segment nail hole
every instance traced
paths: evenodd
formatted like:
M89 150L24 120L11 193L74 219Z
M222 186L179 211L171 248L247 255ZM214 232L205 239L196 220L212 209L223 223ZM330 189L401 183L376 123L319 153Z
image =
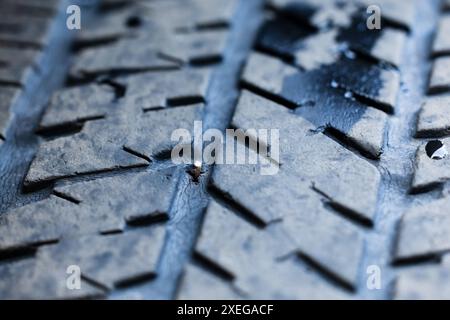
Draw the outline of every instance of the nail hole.
M441 141L437 140L432 140L427 143L425 147L426 152L429 158L430 158L434 160L440 160L444 158L448 155L448 152L445 146Z

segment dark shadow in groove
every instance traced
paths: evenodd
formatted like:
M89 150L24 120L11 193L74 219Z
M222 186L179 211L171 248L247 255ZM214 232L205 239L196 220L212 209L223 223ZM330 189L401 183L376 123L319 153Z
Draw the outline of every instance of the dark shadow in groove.
M97 175L109 174L126 171L126 172L130 172L134 169L138 168L147 167L149 164L137 164L131 166L111 168L99 170L80 173L73 174L59 177L49 180L33 182L29 182L27 183L23 182L22 191L25 193L36 191L49 187L53 187L55 182L60 180L69 179L73 179Z
M220 21L216 22L212 22L205 24L198 25L196 28L196 30L200 31L219 30L227 29L230 27L230 23L226 21Z
M386 17L383 17L382 20L382 28L385 27L389 27L395 29L396 29L399 31L404 31L409 36L411 33L411 31L409 27L394 20L390 19Z
M441 256L438 254L433 253L431 254L427 254L415 256L413 256L405 258L395 259L392 263L392 265L397 267L404 266L417 265L433 263L434 264L439 264L441 261Z
M180 34L188 34L192 32L193 31L197 32L210 31L220 31L229 29L230 25L228 22L224 21L218 21L216 22L206 23L198 25L193 28L184 28L182 27L175 29L175 33Z
M111 44L119 41L122 38L119 36L112 36L110 37L106 37L101 39L87 40L79 40L77 41L73 44L71 49L73 54L78 54L82 51L86 49L91 49Z
M290 54L285 54L279 51L275 50L271 48L265 47L262 46L257 44L255 47L255 51L269 56L274 58L278 58L286 64L293 66L301 71L304 71L298 66L294 65L294 57Z
M48 240L44 241L36 242L32 244L8 249L4 250L0 250L0 262L5 261L9 261L16 260L33 257L37 251L38 247L42 246L58 244L59 240L55 239L53 240Z
M145 160L149 162L151 162L151 159L147 156L131 149L125 146L123 146L123 150L128 153L132 155L140 158Z
M104 291L105 293L109 291L109 289L107 287L100 283L94 280L87 277L82 273L81 275L81 279L86 282L92 286L97 288L98 289Z
M334 202L327 202L326 205L331 209L344 218L353 222L365 228L373 228L373 222L369 219L352 210Z
M224 192L213 185L208 185L208 192L215 200L226 208L230 210L243 219L252 225L259 229L263 229L267 226L265 222L252 212L234 199L232 196Z
M159 67L137 68L123 68L97 72L87 73L80 72L80 74L72 75L68 75L66 83L66 87L70 87L83 85L98 81L100 79L102 80L108 78L108 79L122 76L137 75L143 73L149 72L153 72L170 71L179 70L180 66L166 66L164 67Z
M3 86L18 88L23 88L23 85L21 83L14 81L0 80L0 85Z
M393 115L394 113L394 109L389 105L379 102L373 100L367 97L361 95L352 91L352 95L355 100L368 107L371 107L379 110L389 115Z
M111 79L104 79L99 82L101 84L105 84L109 86L114 90L115 98L116 100L121 98L125 96L127 90L127 86L123 84L117 82Z
M162 161L171 159L171 155L172 149L165 149L152 156L155 160Z
M134 277L119 281L115 283L115 287L118 288L123 288L138 285L142 283L148 282L153 280L154 278L155 280L155 274L153 273L146 273Z
M78 205L79 203L80 205L81 201L77 199L72 197L69 195L59 192L55 190L53 191L53 195L60 198L70 202Z
M330 282L345 290L350 292L353 293L356 291L354 286L346 281L342 279L331 271L324 267L304 253L298 252L297 254L300 259L317 272L323 277Z
M272 147L258 137L252 137L246 136L244 141L244 145L246 149L256 152L259 156L264 157L264 158L272 163L277 163L275 159L270 158L271 148ZM226 130L230 129L235 131L236 133L239 129L240 130L244 133L245 133L245 129L240 128L232 124L230 124ZM265 155L260 154L262 153L258 153L258 150L263 150L263 149L267 150L267 154ZM233 141L233 142L235 146L239 143L236 137ZM251 148L254 147L249 143L252 142L252 144L255 144L255 148ZM280 166L281 168L281 164L279 164ZM246 153L248 152L247 150Z
M185 97L168 98L167 101L167 105L170 107L174 107L191 105L199 103L205 103L205 100L200 96L183 96Z
M138 227L147 226L151 225L155 223L168 221L169 219L169 215L168 217L167 213L158 212L156 213L152 213L148 215L130 219L126 221L127 225L134 227Z
M23 247L11 249L1 250L0 253L0 262L7 261L11 261L33 257L36 253L38 249L34 246L29 246L27 247Z
M387 61L379 59L357 48L351 47L350 50L356 54L356 59L360 61L363 61L371 65L383 65L389 68L393 69L398 70L397 66Z
M39 181L35 182L27 183L24 181L23 180L22 187L22 192L24 193L28 193L35 192L48 188L53 188L54 186L55 180L51 180L49 181ZM29 171L28 169L27 173Z
M441 85L433 87L432 87L428 89L428 95L437 95L445 93L450 92L450 85Z
M415 195L430 192L443 187L443 183L441 182L435 182L423 186L417 187L412 187L409 193L412 195Z
M40 51L43 50L43 46L40 44L30 41L23 40L3 39L4 40L0 40L0 47L11 47L21 49L35 49Z
M336 213L345 219L365 228L373 228L373 222L369 219L354 211L336 202L326 194L312 185L311 189L320 195L327 199L325 206L330 210Z
M99 13L102 14L111 14L115 12L116 11L123 10L133 5L133 1L126 0L122 0L122 1L117 0L115 1L100 1L99 9Z
M218 277L224 280L229 282L233 281L235 277L229 272L213 261L206 257L200 253L194 251L193 256L194 260L196 264L207 270Z
M352 152L360 155L365 158L365 160L372 163L373 160L378 160L381 154L375 155L370 153L364 149L358 144L353 141L341 132L332 127L328 126L323 130L323 134L324 134L331 139L335 141L348 150Z
M117 229L119 230L114 230L104 231L100 232L100 235L103 236L115 235L119 234L123 234L124 232L123 230Z
M440 51L436 53L432 53L431 56L431 58L436 59L436 58L445 57L449 57L450 55L450 50L443 50L445 51Z
M163 52L158 52L157 54L158 58L165 60L169 62L172 62L178 64L180 68L185 62L184 61L176 57L175 57Z
M441 139L446 138L450 136L450 127L446 127L448 128L435 130L431 129L429 130L416 131L414 137L420 139Z
M40 136L49 140L66 136L74 135L81 132L82 129L85 122L90 121L99 120L105 118L102 116L98 116L96 117L91 117L76 121L75 122L65 123L49 127L38 127L35 131L36 134L40 135Z
M297 10L300 10L304 12L310 11L311 15L315 13L308 6L306 3L304 6L297 7L300 5L297 3L293 3L288 5L283 8L278 8L270 4L266 4L266 9L274 14L274 15L286 20L294 24L299 28L308 30L311 33L315 33L319 31L317 27L313 25L303 16L297 14Z
M191 59L189 62L190 65L194 67L202 67L214 65L220 63L222 60L222 56L220 55L216 55L214 56L206 57L202 57Z
M241 88L245 89L255 94L259 95L280 105L292 110L297 109L298 105L288 100L283 98L280 96L270 93L251 84L247 82L243 81L241 81Z

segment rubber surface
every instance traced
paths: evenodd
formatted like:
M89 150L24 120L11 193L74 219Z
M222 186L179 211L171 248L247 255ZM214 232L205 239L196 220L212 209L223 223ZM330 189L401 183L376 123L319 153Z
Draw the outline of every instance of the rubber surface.
M131 1L107 0L94 4L81 1L82 30L72 32L65 27L67 1L8 0L1 3L0 47L0 298L223 299L357 299L450 298L448 187L450 175L446 146L449 142L450 39L447 33L450 15L448 3L439 1L351 0L347 1L239 0ZM171 133L180 127L192 131L195 120L203 121L203 129L279 129L280 146L279 173L272 176L259 175L260 165L205 165L197 178L189 165L174 165L170 159ZM367 30L367 7L375 3L382 8L382 29ZM67 266L79 265L83 277L80 291L66 288ZM381 287L373 291L367 284L373 266L380 270ZM258 153L248 144L249 154Z

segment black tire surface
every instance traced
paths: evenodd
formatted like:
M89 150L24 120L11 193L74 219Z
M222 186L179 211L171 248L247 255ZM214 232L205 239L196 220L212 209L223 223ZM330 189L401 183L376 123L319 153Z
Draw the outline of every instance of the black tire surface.
M82 30L66 29L68 0L4 0L0 5L0 67L0 298L87 298L186 299L399 299L450 298L450 232L449 197L450 161L447 150L450 122L450 5L449 1L339 0L172 0L75 2L82 8ZM260 175L261 165L204 165L199 173L190 165L174 165L170 158L172 132L180 127L191 131L197 119L206 129L279 129L281 158L268 159L280 168L276 175ZM366 7L376 4L381 8L382 29L368 30ZM75 265L81 269L81 290L67 288L68 267ZM248 143L248 153L257 153ZM379 275L379 287L372 281Z

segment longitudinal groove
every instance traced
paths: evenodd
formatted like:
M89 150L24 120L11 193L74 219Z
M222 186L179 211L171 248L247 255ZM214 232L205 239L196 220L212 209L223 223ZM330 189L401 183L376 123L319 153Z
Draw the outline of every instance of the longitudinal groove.
M185 170L181 170L181 174L176 194L172 202L168 232L158 267L158 276L153 282L132 287L129 292L128 289L118 290L112 294L110 298L125 297L129 294L140 294L148 298L174 298L184 269L191 258L205 209L208 203L207 185L210 173L210 168L205 166L204 171L197 183L193 183L192 178ZM210 128L225 130L230 122L239 94L238 86L240 73L244 62L250 50L260 22L262 18L262 0L245 0L238 3L232 23L223 60L214 70L206 98L207 103L205 112L203 116L203 130Z
M62 13L52 22L48 39L52 39L46 48L45 53L41 58L41 72L30 76L20 97L13 107L15 115L9 127L0 155L0 187L2 191L0 195L0 212L6 212L9 208L22 205L48 196L49 189L32 194L22 194L23 173L27 170L38 147L39 141L35 134L34 130L37 126L43 110L51 94L63 85L69 62L70 54L70 45L75 33L67 33L64 28L66 16ZM62 1L61 6L67 6L68 1ZM86 20L90 16L86 10Z
M366 244L364 259L361 264L361 274L358 286L360 297L368 299L391 299L393 293L392 288L396 275L396 269L392 266L393 258L393 251L396 245L399 221L406 208L413 205L420 196L409 196L411 177L414 171L413 161L418 143L413 140L415 130L416 114L421 105L422 95L426 90L426 79L429 72L430 64L428 59L439 5L439 1L418 1L415 19L424 23L413 25L403 56L400 72L402 76L402 88L397 101L395 114L390 118L379 166L382 177L382 182L379 193L377 211L373 231L369 234ZM381 273L381 290L371 290L368 286L368 266L379 266ZM428 199L431 195L421 197L421 200Z

